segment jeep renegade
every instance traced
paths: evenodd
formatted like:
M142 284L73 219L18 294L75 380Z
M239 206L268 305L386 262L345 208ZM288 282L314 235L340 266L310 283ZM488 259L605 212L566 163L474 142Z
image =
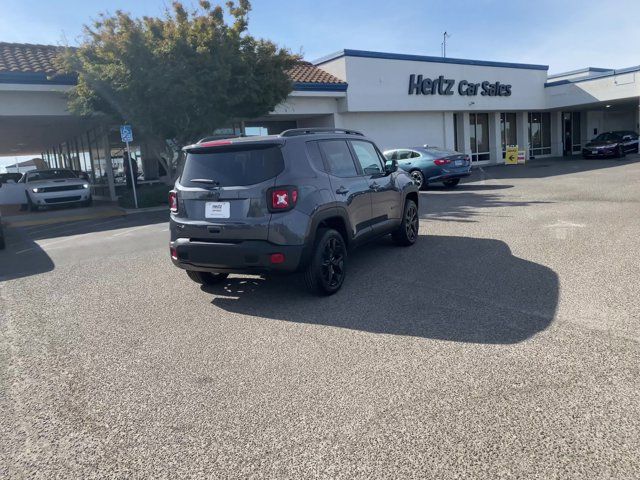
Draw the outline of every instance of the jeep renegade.
M306 284L314 292L329 295L339 290L345 278L348 250L376 237L391 233L396 243L407 246L414 244L419 236L418 189L410 177L392 160L386 160L374 143L359 132L339 129L292 129L273 136L249 137L202 142L185 147L186 157L184 168L169 196L170 212L170 255L174 264L184 270L193 281L207 285L222 281L231 273L253 274L303 272Z

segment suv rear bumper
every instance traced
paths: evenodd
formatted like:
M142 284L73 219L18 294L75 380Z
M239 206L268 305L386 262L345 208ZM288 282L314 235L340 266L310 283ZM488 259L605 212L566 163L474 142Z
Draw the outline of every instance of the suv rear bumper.
M304 246L280 246L267 241L255 240L244 241L233 243L197 242L184 238L180 238L170 243L171 247L176 249L177 259L172 257L172 261L176 266L187 270L204 271L219 273L284 273L298 271L302 264ZM284 254L284 261L280 263L271 263L271 255L277 253Z

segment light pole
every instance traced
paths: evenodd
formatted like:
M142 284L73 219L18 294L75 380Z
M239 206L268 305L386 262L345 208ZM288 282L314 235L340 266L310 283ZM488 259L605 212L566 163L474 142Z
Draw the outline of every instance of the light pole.
M445 31L443 34L443 41L441 45L442 57L445 58L446 58L446 42L448 37L452 36Z

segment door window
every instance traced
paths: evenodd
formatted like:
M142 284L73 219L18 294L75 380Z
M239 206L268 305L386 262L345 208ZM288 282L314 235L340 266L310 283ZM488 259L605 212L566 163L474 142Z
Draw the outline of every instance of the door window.
M328 140L319 142L320 148L325 158L329 172L333 175L340 177L350 177L357 176L356 168L349 148L345 140Z
M375 175L383 172L383 166L379 157L376 149L373 144L363 141L351 141L352 146L357 159L362 170L365 175Z

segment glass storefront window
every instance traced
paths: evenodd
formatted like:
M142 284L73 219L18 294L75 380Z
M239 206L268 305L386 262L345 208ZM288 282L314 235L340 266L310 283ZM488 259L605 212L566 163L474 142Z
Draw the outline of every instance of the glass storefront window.
M470 123L470 139L472 155L471 156L473 162L489 160L490 158L489 131L489 117L488 113L469 113Z
M551 154L551 118L549 112L531 112L528 114L529 126L529 155L533 157L539 155L547 155Z

